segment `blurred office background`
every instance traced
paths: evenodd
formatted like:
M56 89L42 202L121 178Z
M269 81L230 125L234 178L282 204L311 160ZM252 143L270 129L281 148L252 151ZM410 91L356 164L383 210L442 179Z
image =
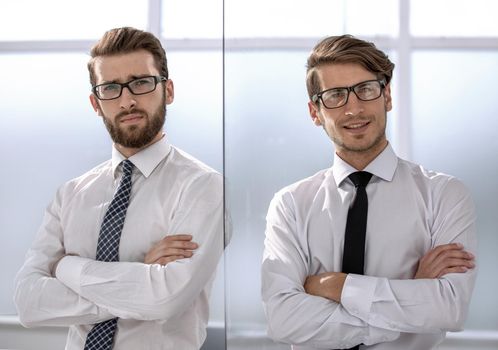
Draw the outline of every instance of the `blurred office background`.
M18 322L12 300L13 281L41 221L43 212L59 185L109 158L111 145L106 130L87 102L90 88L86 66L90 46L108 29L119 26L132 26L154 32L166 46L171 77L175 84L175 101L168 109L166 132L172 142L221 172L226 177L226 203L232 218L233 236L219 269L212 296L208 340L203 350L290 349L267 339L260 297L260 263L262 255L266 209L275 191L331 165L334 149L321 128L314 127L308 115L305 85L305 61L313 45L324 36L348 33L373 41L397 63L392 85L394 109L389 115L388 136L399 156L461 178L472 191L477 207L479 243L479 274L465 332L450 334L441 349L498 349L498 277L498 185L494 182L498 174L498 104L494 89L498 76L498 3L492 0L276 0L91 0L79 1L49 0L13 0L0 2L0 74L2 170L0 174L0 280L0 349L62 349L66 330L57 328L23 329Z

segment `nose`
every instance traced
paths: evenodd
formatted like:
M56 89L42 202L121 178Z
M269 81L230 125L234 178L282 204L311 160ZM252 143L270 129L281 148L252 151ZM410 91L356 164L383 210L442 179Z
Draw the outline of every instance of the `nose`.
M135 95L132 94L128 87L123 87L122 93L120 97L119 98L120 104L120 108L125 109L125 110L133 108L136 104Z
M346 105L344 107L344 114L348 116L355 116L361 114L364 110L362 101L358 99L358 98L354 92L350 91Z

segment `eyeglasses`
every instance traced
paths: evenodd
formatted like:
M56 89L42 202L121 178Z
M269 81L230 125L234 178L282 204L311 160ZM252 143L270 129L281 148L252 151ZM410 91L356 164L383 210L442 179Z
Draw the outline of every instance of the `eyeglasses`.
M329 109L333 109L341 107L347 104L350 92L353 92L360 101L369 101L374 100L380 97L384 88L385 88L386 84L384 80L370 80L368 81L364 81L349 87L341 87L324 90L312 96L312 102L317 103L320 99L325 108Z
M93 93L101 100L110 100L119 98L121 96L123 88L127 87L132 94L137 95L141 95L149 93L155 90L158 83L162 82L167 80L167 78L160 76L147 76L132 80L122 84L120 83L107 83L94 86L92 88Z

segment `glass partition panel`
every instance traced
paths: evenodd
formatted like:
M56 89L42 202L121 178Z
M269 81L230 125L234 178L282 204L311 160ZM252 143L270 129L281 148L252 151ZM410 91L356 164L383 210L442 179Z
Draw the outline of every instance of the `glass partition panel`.
M226 27L225 36L229 38L259 38L322 37L328 34L353 33L366 36L376 35L397 36L398 32L397 12L398 8L398 0L382 0L376 1L354 0L325 0L303 1L271 0L273 1L259 0L248 1L240 0L225 0L225 23Z
M298 44L296 49L245 49L239 45L247 38L255 38L251 43L257 46L259 38L274 38L276 44L288 43L289 48L300 41L294 38L314 38L351 32L356 35L377 35L396 36L398 31L397 22L397 0L375 2L375 6L367 1L320 1L306 2L225 0L225 36L226 40L225 65L225 153L226 201L233 222L233 238L226 252L226 316L227 350L256 349L289 349L288 345L278 344L268 338L266 330L267 325L261 301L261 277L260 273L265 233L265 219L270 201L275 193L282 188L331 166L334 152L333 145L321 127L316 127L310 118L307 104L308 100L305 83L306 61L313 44L304 48ZM377 16L371 14L388 12L393 15ZM232 46L233 41L237 43L237 49Z
M462 0L410 0L411 22L411 34L415 36L438 37L490 37L498 35L498 23L496 20L496 13L498 13L498 3L494 1L484 0L476 0L472 1Z
M163 0L161 14L161 32L168 58L170 76L175 86L175 102L169 106L165 129L170 142L223 174L223 53L222 49L223 11L223 0ZM209 301L209 316L206 340L201 350L214 350L225 349L225 295L224 256L218 266ZM210 49L191 44L188 39L208 40ZM168 43L182 38L174 49L168 49Z
M423 164L428 168L454 175L461 179L471 191L477 208L478 250L478 264L479 272L466 327L472 329L489 329L498 330L498 301L495 296L498 285L496 274L498 263L498 237L497 233L498 221L498 187L495 182L498 171L498 139L495 134L498 129L498 107L493 89L498 75L498 51L440 51L418 51L413 54L413 90L412 94L413 102L413 156L415 161ZM433 83L427 85L427 76Z
M81 174L110 157L111 143L101 119L94 114L88 98L90 88L86 66L88 56L83 54L13 54L0 56L0 69L3 79L10 84L0 84L0 93L3 97L2 130L3 136L0 140L0 146L3 150L2 169L10 169L1 173L0 197L3 204L0 210L0 218L2 237L0 279L7 281L0 290L0 314L16 314L12 299L14 277L24 260L24 256L34 237L46 206L52 199L57 188L64 182ZM222 168L222 78L221 52L191 52L168 52L169 67L176 89L175 102L169 106L165 130L172 143L221 172ZM224 318L224 310L222 272L218 272L218 278L213 291L211 313L214 324L219 328ZM210 88L206 90L201 84L195 84L197 80L210 81ZM202 66L197 64L199 60L203 62Z
M38 229L46 206L53 199L56 189L64 182L79 175L110 158L112 144L100 117L96 116L89 102L90 87L86 65L89 57L86 52L77 51L66 53L36 51L22 54L2 50L0 56L2 108L2 137L0 142L3 152L0 180L0 232L2 236L0 251L0 279L5 282L0 290L0 315L15 315L16 311L13 302L13 280ZM210 38L216 48L207 50L199 47L169 48L165 45L170 74L175 86L175 101L168 106L165 131L171 143L218 171L223 173L223 61L220 15L204 19L204 24L212 20L218 32L213 31ZM149 4L162 5L162 13L175 10L165 1L111 1L98 4L97 18L93 16L97 2L71 3L71 9L65 2L54 1L43 2L43 7L52 6L57 9L57 16L45 16L43 25L37 20L22 22L23 32L15 26L0 31L0 41L41 40L76 40L98 38L109 28L126 25L144 29L149 27ZM210 298L210 314L207 339L202 350L218 350L224 348L224 266L221 260ZM29 7L30 12L45 13L37 2L13 1L2 5L0 20L6 16L23 18L23 11ZM7 345L2 338L0 347L49 349L44 342L48 334L32 340L23 338L16 344L14 339L9 339ZM221 11L222 0L208 0L209 4ZM85 26L79 26L76 13L86 20ZM165 30L160 40L167 42L171 38ZM84 6L88 7L89 17L84 17ZM63 42L59 50L68 51ZM60 30L69 25L69 20L73 26L66 30ZM93 27L88 25L88 18L92 18ZM99 21L107 16L113 20ZM50 19L56 28L51 28ZM64 344L64 335L60 340Z
M96 0L75 1L55 0L46 0L42 1L32 0L8 0L2 2L0 9L0 41L22 41L55 40L97 39L108 29L124 26L131 26L141 29L145 29L147 25L148 5L148 0L108 0L104 1Z
M165 38L172 39L215 39L219 41L223 26L223 1L185 0L164 0L162 10L162 34Z
M90 88L86 66L88 58L85 54L0 54L0 73L2 81L10 83L0 85L3 112L0 116L3 136L0 140L0 146L3 151L0 187L0 196L2 203L0 207L0 228L2 236L2 244L0 248L0 279L5 282L0 290L0 314L16 314L12 299L14 277L24 260L25 253L32 242L42 218L45 208L52 199L56 190L62 183L83 173L108 158L111 145L102 121L94 113L88 99Z
M308 51L227 52L225 59L225 173L227 181L227 206L233 220L233 237L226 255L227 345L229 349L272 349L278 346L266 337L266 323L261 303L260 284L260 268L262 256L266 213L269 203L275 192L283 187L331 165L333 153L333 147L321 128L315 127L308 114L304 64Z

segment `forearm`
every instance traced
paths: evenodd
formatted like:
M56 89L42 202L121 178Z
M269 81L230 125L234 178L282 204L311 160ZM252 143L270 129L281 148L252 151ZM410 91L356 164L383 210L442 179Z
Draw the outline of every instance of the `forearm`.
M91 324L103 321L115 317L111 313L75 293L51 276L47 276L37 273L32 273L26 276L22 270L16 282L14 298L20 320L23 325L27 327L42 326L67 326L75 324Z
M475 271L470 271L464 274L454 274L438 279L408 280L392 280L367 276L349 275L346 281L341 298L341 303L348 312L363 320L372 326L394 331L416 333L433 333L445 331L456 331L461 329L465 320L475 278Z
M271 338L284 343L322 348L348 348L361 343L371 345L382 342L391 341L399 337L399 332L382 329L370 325L366 322L354 316L339 304L323 297L315 296L306 293L303 287L293 280L292 273L285 276L280 271L289 271L275 261L265 259L263 265L263 303L268 321L268 331Z
M79 295L121 318L143 320L168 319L184 312L202 292L207 291L208 282L213 279L218 262L223 250L223 233L221 201L209 206L211 212L203 213L202 220L193 220L188 218L201 217L197 212L187 212L177 228L179 232L192 232L195 240L199 246L191 258L186 258L171 262L164 266L157 264L152 265L138 262L103 262L76 256L66 256L60 261L56 273L58 279L66 286Z
M21 323L26 326L68 326L74 324L90 324L106 320L114 316L107 310L99 307L90 301L73 292L54 277L53 268L62 257L66 254L60 222L60 191L45 213L44 219L33 245L26 255L26 260L16 277L15 285L14 300Z

